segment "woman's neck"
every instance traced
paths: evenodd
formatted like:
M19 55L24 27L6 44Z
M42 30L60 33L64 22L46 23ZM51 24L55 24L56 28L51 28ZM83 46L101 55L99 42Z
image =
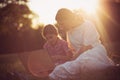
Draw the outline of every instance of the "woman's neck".
M71 30L83 24L84 20L82 21L77 21L73 24L69 30Z

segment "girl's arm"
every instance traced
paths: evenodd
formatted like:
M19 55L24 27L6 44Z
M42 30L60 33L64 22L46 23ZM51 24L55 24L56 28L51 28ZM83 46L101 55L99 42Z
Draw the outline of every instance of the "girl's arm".
M65 54L68 54L66 56L60 55L58 55L52 56L53 60L66 60L64 61L68 60L72 60L70 59L74 56L73 55L72 51L69 51Z

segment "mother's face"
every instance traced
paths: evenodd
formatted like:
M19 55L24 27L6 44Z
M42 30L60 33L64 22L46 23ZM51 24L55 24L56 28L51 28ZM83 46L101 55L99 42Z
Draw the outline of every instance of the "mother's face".
M71 25L70 21L66 20L58 20L57 22L60 27L61 28L65 30L66 31L70 29Z
M75 23L76 15L71 11L67 9L63 9L65 8L61 9L57 12L56 16L56 20L59 25L65 30L68 30L72 28Z

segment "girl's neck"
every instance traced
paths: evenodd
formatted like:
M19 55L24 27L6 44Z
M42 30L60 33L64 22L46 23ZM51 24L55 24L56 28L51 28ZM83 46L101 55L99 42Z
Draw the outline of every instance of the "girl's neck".
M53 46L55 46L56 45L59 38L57 37L55 41L53 42L55 43L49 43Z

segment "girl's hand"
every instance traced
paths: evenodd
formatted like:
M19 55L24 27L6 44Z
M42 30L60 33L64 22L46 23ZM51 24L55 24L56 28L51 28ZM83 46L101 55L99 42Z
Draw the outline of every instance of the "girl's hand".
M54 61L59 60L70 60L72 58L68 56L55 55L56 56L52 56L52 58Z
M54 55L56 56L52 56L52 59L55 61L61 59L62 59L60 55Z

